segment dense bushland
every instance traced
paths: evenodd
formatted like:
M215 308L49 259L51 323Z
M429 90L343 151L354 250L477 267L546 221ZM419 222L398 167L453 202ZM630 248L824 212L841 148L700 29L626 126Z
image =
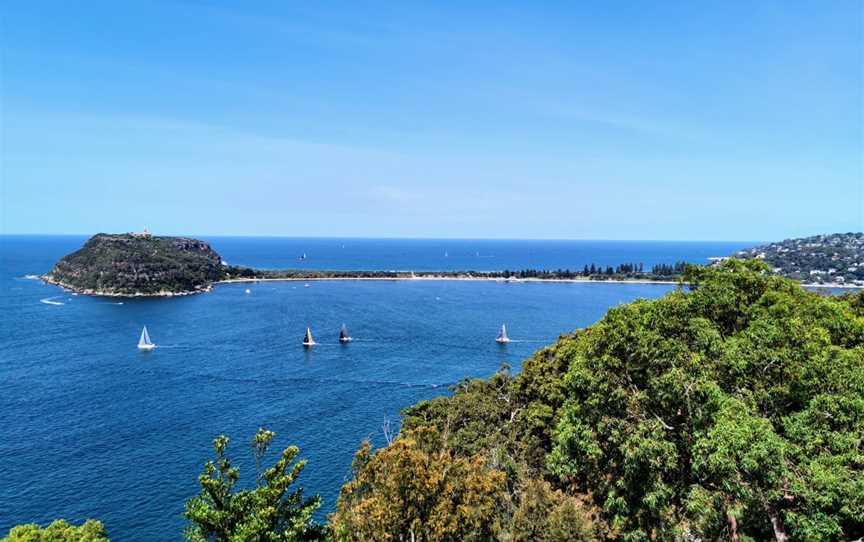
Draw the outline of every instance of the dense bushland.
M192 238L145 236L126 234L97 234L90 238L81 249L62 258L45 277L49 281L86 293L124 295L192 292L206 288L214 281L220 280L223 275L221 257L206 243Z
M727 540L852 540L864 537L864 293L829 298L804 290L796 282L768 274L764 262L730 260L715 268L687 268L683 287L656 301L639 301L611 309L599 323L568 335L530 357L515 376L505 367L488 380L467 380L454 387L452 395L418 403L405 411L401 433L389 446L374 451L365 443L355 457L353 479L345 484L326 528L311 525L311 510L318 504L286 491L300 471L287 469L297 452L291 447L257 484L258 497L243 496L229 515L215 514L217 498L231 501L237 476L227 465L228 484L217 482L224 448L202 478L202 495L189 502L190 538L220 540L297 540L308 539L404 541ZM237 531L204 530L228 516L233 525L265 525L248 537Z
M761 261L730 261L718 268L689 268L684 278L689 284L657 301L640 301L611 309L599 323L565 337L527 360L517 377L504 370L488 380L470 380L457 386L452 396L419 403L405 411L404 434L433 426L442 437L440 445L429 453L445 451L450 458L483 458L488 469L505 473L507 492L497 523L499 540L513 539L512 525L525 498L540 481L578 500L586 528L585 539L656 540L713 539L748 540L843 540L864 537L864 326L862 293L834 299L809 292L790 280L768 275ZM364 501L343 495L334 521ZM541 514L536 521L553 521L552 514ZM368 498L379 498L373 487Z

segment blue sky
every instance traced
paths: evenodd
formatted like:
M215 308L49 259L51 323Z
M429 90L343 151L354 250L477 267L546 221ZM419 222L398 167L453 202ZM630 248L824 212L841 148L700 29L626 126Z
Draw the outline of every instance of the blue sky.
M158 233L325 236L770 240L814 233L864 230L864 120L862 3L858 0L821 2L499 2L423 2L4 2L0 10L2 73L0 112L0 231L7 233L88 233L149 228Z

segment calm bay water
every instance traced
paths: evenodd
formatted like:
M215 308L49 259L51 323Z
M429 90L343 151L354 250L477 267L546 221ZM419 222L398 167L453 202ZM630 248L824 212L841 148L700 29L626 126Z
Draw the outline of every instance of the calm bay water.
M78 522L91 517L103 520L113 541L179 540L184 522L181 516L185 499L197 492L197 478L215 434L231 435L233 454L241 459L241 481L253 475L247 443L260 425L278 432L274 448L296 443L309 461L299 485L323 498L322 516L333 508L340 485L348 478L353 453L365 437L380 445L385 419L396 425L401 408L448 392L446 387L465 377L489 377L504 361L518 370L521 360L565 332L594 323L609 307L641 297L658 298L673 287L666 285L462 282L372 282L356 281L220 285L210 294L163 300L121 300L74 296L25 276L45 273L60 256L79 248L85 237L0 237L0 440L0 535L19 522L46 522L59 517ZM423 241L256 238L208 238L216 250L231 264L278 268L434 270L461 269L581 268L585 264L704 262L708 256L727 255L752 243L683 243L523 241ZM148 353L138 352L134 345L144 324L160 348ZM321 345L307 352L298 344L307 325ZM492 340L503 321L515 341L503 347ZM335 338L343 321L357 340L340 346Z

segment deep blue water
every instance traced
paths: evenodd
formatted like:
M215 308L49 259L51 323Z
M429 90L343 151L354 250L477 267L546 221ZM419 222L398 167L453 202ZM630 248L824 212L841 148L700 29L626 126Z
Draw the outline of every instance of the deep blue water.
M0 535L19 522L46 522L59 517L78 522L90 517L103 520L113 541L181 540L183 501L197 492L197 476L210 453L211 438L222 432L232 437L232 453L241 459L241 481L253 475L247 443L260 425L278 432L274 447L296 444L309 462L299 481L306 491L323 496L322 516L333 508L339 487L348 478L353 453L365 437L381 445L384 421L398 424L399 410L418 401L447 393L447 386L465 377L488 377L505 361L518 370L521 360L562 333L594 323L609 307L641 297L656 298L673 288L667 285L463 282L371 282L357 281L220 285L210 294L163 300L122 300L74 296L25 276L47 272L57 258L80 247L83 237L2 237L0 244ZM338 269L434 269L576 268L588 264L703 262L707 256L730 254L750 243L673 243L525 241L425 241L252 238L210 238L214 247L229 263L271 268L300 267ZM134 346L145 323L160 349L142 354ZM307 325L321 344L309 353L298 344ZM338 344L335 336L344 321L357 340L345 347ZM492 340L502 321L515 341L503 347Z
M262 268L289 268L423 271L452 270L492 271L510 269L578 269L593 263L605 266L631 262L644 263L647 268L658 263L674 263L681 260L704 264L710 256L726 256L756 243L723 242L568 241L486 240L314 239L279 238L206 237L228 263Z

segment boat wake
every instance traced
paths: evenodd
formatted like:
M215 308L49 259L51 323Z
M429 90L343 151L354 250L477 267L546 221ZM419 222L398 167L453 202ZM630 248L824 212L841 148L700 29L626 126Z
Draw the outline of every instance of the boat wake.
M40 280L40 278L38 275L28 274L23 277L24 279L33 280Z
M274 384L278 386L304 384L347 384L360 386L409 388L418 389L446 389L458 383L456 382L423 382L395 380L376 379L325 377L306 376L294 374L288 375ZM199 377L212 382L229 382L260 383L261 379L221 374L203 374Z
M63 305L65 305L65 303L58 301L55 300L62 297L63 296L54 296L48 298L40 299L40 302L45 304L58 306Z
M392 380L377 380L355 379L326 378L304 377L293 377L289 380L299 383L341 384L350 384L354 385L396 387L406 388L429 389L446 388L455 384L451 382L443 383L431 383L415 382Z
M393 380L380 380L328 378L293 376L286 379L296 383L302 383L306 384L310 383L325 384L346 384L362 386L411 388L418 389L431 389L446 388L455 384L454 382L437 383L427 382L428 383Z

